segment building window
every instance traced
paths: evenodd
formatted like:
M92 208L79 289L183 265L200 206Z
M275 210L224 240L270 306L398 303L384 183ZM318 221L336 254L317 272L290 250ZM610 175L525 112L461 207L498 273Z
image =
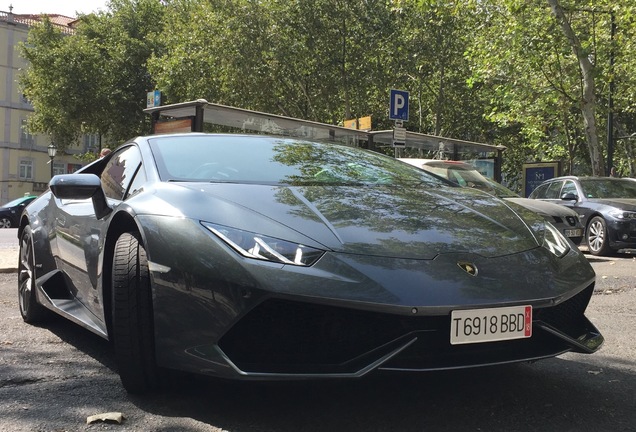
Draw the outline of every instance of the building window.
M19 179L22 180L33 180L33 161L29 160L21 160L19 163Z
M68 164L67 167L67 173L74 173L81 168L82 168L82 165L80 164Z
M66 163L62 162L53 162L53 175L60 175L68 173L66 169L67 167Z
M85 134L83 137L83 141L84 149L87 150L94 149L98 149L99 147L99 134Z
M33 135L32 135L27 132L26 126L27 120L22 118L21 122L20 137L20 146L23 147L33 147L34 143L34 139Z

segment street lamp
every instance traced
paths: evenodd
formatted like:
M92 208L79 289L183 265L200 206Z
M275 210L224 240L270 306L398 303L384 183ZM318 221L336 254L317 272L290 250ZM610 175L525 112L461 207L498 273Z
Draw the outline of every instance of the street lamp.
M57 149L56 145L52 142L47 148L49 159L50 157L51 173L51 178L53 177L54 173L53 161L56 155Z

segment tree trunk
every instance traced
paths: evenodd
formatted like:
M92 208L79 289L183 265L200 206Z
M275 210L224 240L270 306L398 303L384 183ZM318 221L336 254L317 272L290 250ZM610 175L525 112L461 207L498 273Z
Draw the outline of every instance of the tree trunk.
M590 158L593 176L601 176L605 175L597 133L595 114L596 103L595 96L594 67L588 58L572 28L567 20L558 0L547 0L552 12L556 18L570 44L571 48L578 60L582 76L583 93L581 103L581 108Z
M636 164L635 162L636 156L634 153L634 149L633 144L631 140L625 140L625 152L627 156L629 171L629 177L636 177Z

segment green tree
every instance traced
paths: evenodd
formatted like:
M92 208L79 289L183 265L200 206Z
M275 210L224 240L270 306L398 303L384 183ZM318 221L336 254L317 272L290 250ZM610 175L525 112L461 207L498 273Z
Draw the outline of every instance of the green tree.
M414 0L402 0L400 4L399 45L396 50L399 59L397 63L400 73L401 85L411 91L412 100L416 108L411 110L415 115L413 129L420 132L446 136L460 137L467 140L491 140L487 131L493 126L489 119L485 118L481 90L478 86L472 86L469 80L472 74L470 63L464 54L470 48L473 35L472 29L479 23L475 20L474 11L462 3Z
M553 14L577 60L581 73L581 90L580 103L585 132L590 158L593 175L603 175L605 171L603 167L603 162L599 145L596 122L596 104L595 81L595 72L593 64L589 57L589 51L585 49L580 39L575 32L558 0L547 0Z
M164 7L160 0L112 0L109 4L109 11L81 16L75 34L63 35L46 19L30 31L27 41L20 49L30 65L19 79L24 93L36 110L29 120L29 128L35 132L50 134L60 148L64 148L76 140L83 133L99 133L115 143L127 139L132 135L149 132L149 122L142 110L145 106L146 93L154 88L154 83L147 70L147 60L153 52L161 50L162 45L159 35L163 27Z
M334 124L346 119L372 115L374 130L392 128L387 114L389 89L396 88L411 91L411 120L405 124L408 130L506 146L504 169L510 182L519 177L521 163L538 160L562 160L568 173L602 173L610 81L620 90L615 93L615 131L621 138L636 131L636 49L634 42L636 0L614 4L608 0L583 0L567 7L557 0L471 0L464 2L425 0L112 0L106 12L81 17L75 34L63 37L46 21L32 31L22 51L31 63L21 82L36 111L29 124L34 131L54 134L58 143L70 142L83 132L98 132L118 140L148 131L148 117L143 113L146 91L160 88L169 103L202 98L218 103ZM625 173L634 171L634 140L622 138L617 141L616 164ZM617 18L617 33L610 35L610 16ZM610 53L616 61L610 66Z
M29 127L32 131L50 134L59 147L63 147L76 140L83 130L84 122L90 120L95 105L100 103L94 99L104 94L98 86L99 78L86 73L86 70L95 70L97 75L101 71L95 67L99 62L99 56L85 39L65 36L51 24L47 18L42 24L35 27L29 32L27 43L22 46L22 53L30 65L20 77L20 83L26 97L33 104L35 112L29 119Z
M565 160L567 172L590 173L603 176L607 123L609 84L611 80L619 84L633 76L633 62L624 48L633 29L632 19L634 7L633 0L617 3L604 0L582 1L566 5L556 0L523 1L519 0L472 1L482 24L476 33L475 43L468 52L475 65L473 81L485 87L490 94L490 117L500 127L517 124L521 135L520 143L511 148L512 152L527 153L531 157ZM621 123L613 125L628 129L629 115L624 110L629 107L628 98L619 96L613 109ZM610 20L613 15L618 21L619 32L612 38ZM613 56L616 61L613 68L610 60ZM524 158L506 158L520 161ZM620 157L625 160L624 151Z

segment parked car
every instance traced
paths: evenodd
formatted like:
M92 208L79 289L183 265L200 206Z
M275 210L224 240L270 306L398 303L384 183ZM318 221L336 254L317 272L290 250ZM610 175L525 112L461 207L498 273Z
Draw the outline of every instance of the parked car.
M387 156L352 147L282 137L191 133L138 137L75 173L52 177L49 190L29 205L20 223L19 305L22 318L30 324L44 319L51 310L112 341L122 383L129 392L141 392L154 388L165 368L239 379L281 379L358 378L376 370L417 371L460 368L544 359L567 352L594 353L604 338L584 314L594 289L595 274L587 260L558 230L530 211L517 212L490 195L458 186Z
M636 180L627 178L563 176L548 180L540 185L530 194L529 198L566 205L577 212L586 227L586 240L590 253L594 255L608 255L623 249L636 249Z
M17 227L18 221L22 212L27 205L36 198L36 196L30 195L25 195L25 196L11 201L0 207L0 228L8 228Z
M523 198L504 186L489 178L484 176L471 164L460 161L438 160L407 158L400 158L399 160L418 167L449 180L457 185L478 189L526 208L540 215L550 222L575 244L580 245L583 238L584 228L576 212L562 205Z

